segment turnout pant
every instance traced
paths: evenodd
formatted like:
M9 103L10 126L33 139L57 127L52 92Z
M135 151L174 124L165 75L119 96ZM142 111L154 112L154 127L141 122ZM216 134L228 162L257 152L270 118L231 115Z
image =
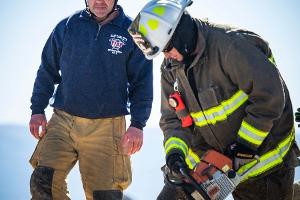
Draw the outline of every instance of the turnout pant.
M126 129L125 120L125 116L111 118L95 119L89 119L73 116L60 110L54 109L54 113L47 126L47 133L38 143L32 156L30 162L34 168L30 182L30 187L33 200L45 200L49 199L60 200L70 199L67 188L66 177L78 160L79 167L84 190L87 200L91 200L122 199L122 191L130 185L132 178L130 161L130 157L121 153L120 144L120 140Z
M240 184L233 193L234 200L293 200L293 186L295 169L283 166L281 168L265 176L253 181L250 181Z

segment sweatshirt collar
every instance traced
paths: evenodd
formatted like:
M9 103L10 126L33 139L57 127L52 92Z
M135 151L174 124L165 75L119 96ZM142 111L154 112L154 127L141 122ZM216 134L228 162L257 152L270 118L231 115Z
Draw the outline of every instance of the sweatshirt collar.
M124 12L122 7L119 5L117 5L117 9L119 13L118 16L111 20L108 24L112 24L120 27L123 28L127 29L125 21L126 21L126 16ZM97 22L90 14L88 10L86 9L85 9L81 11L80 18L82 18L88 20L92 20L96 22Z

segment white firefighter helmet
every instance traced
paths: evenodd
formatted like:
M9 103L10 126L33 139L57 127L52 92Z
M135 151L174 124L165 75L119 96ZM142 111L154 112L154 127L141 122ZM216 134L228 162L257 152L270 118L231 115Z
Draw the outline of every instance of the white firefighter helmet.
M132 36L135 42L138 46L143 52L147 59L152 59L162 52L168 43L172 36L177 26L184 11L187 6L191 5L192 0L153 0L146 4L137 16L130 26L128 30Z

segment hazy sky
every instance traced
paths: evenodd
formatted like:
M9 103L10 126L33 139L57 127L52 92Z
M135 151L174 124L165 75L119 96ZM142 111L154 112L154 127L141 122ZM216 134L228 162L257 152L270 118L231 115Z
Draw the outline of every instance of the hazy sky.
M28 0L24 1L19 0L15 1L2 0L0 4L1 6L0 21L1 27L0 36L0 85L1 89L0 112L0 123L10 123L27 124L31 112L29 108L33 82L40 62L40 57L42 49L49 35L57 23L63 18L84 7L84 0L46 0L40 1ZM300 85L299 49L300 41L300 16L299 12L300 6L300 1L296 0L253 0L249 1L233 0L194 0L194 4L188 9L193 16L200 18L207 18L214 22L232 24L249 29L261 35L269 42L282 75L288 85L294 106L300 106L300 98L298 85ZM153 111L150 119L148 125L154 127L158 126L160 90L159 85L159 67L163 57L159 56L154 63L155 85L155 99L153 105ZM146 4L147 0L119 0L119 4L123 6L126 13L131 17L135 17L139 10ZM48 118L50 118L51 109L47 109Z

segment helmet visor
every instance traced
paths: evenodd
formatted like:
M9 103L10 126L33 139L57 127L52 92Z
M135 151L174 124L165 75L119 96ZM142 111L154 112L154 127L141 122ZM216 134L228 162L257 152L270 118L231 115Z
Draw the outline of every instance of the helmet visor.
M156 46L152 46L152 44L148 41L144 35L143 30L140 26L139 28L140 16L140 14L138 14L138 15L132 23L128 29L128 31L132 37L135 43L141 50L146 57L146 58L150 58L159 51L159 48Z

